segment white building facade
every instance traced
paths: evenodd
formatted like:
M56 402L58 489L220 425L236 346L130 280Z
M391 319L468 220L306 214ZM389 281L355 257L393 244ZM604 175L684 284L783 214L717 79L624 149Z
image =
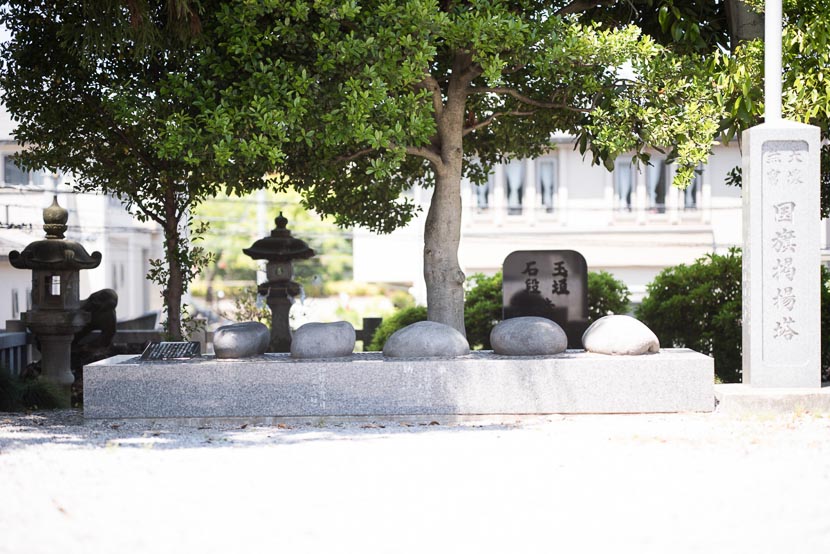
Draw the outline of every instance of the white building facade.
M155 224L139 222L126 211L119 200L107 195L75 192L71 187L72 177L41 172L24 172L14 164L14 155L22 149L11 137L13 124L0 107L0 328L5 320L19 319L20 314L31 307L31 273L11 267L8 255L11 250L21 251L30 242L44 238L42 210L52 202L53 195L57 195L59 204L69 211L67 238L81 243L89 252L98 251L103 255L99 268L80 272L81 298L101 289L108 288L116 290L119 297L117 315L120 320L129 319L161 307L159 288L145 280L150 259L162 257L161 229Z
M547 154L535 159L514 160L496 167L486 185L477 186L462 182L462 234L458 260L467 275L479 272L491 275L500 269L506 256L513 251L569 249L582 253L591 271L606 270L629 285L634 302L642 299L647 285L664 268L682 263L690 263L709 252L722 253L741 244L741 188L725 184L727 173L742 163L738 145L715 145L707 164L700 167L695 181L684 191L671 186L674 169L659 152L652 152L652 165L633 167L630 156L620 156L612 173L583 159L568 137L555 140ZM354 280L412 285L417 301L425 301L422 265L423 228L432 190L415 189L412 197L423 208L419 217L405 227L389 235L377 235L358 228L354 237ZM825 235L821 245L828 245Z

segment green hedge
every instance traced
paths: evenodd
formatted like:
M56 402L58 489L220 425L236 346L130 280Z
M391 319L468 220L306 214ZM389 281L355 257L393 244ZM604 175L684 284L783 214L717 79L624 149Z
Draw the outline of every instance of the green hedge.
M742 315L741 286L742 270L740 249L734 248L724 255L710 254L689 265L682 264L663 270L647 288L647 294L637 312L637 317L657 334L662 347L687 347L714 357L716 375L722 382L741 382L742 351L741 320ZM821 321L822 368L826 371L830 364L830 272L822 266Z
M468 289L465 298L465 324L468 342L472 348L490 349L489 332L502 318L502 274L499 272L492 276L487 276L479 273L469 276L467 283ZM629 292L625 284L606 272L588 272L588 289L589 321L611 313L627 313L629 304ZM390 317L383 320L367 350L381 350L385 342L395 331L414 322L426 320L426 307L416 307L400 310Z

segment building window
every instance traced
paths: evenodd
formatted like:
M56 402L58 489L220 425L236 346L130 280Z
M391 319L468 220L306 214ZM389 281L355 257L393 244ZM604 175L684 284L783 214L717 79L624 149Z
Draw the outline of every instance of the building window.
M614 177L615 193L618 209L629 211L632 209L632 200L634 184L634 168L630 159L620 159L615 162Z
M654 213L665 213L666 189L669 184L669 168L663 159L652 159L651 164L647 167L646 180L648 203L648 209Z
M692 181L685 190L684 195L684 209L690 210L694 210L698 208L699 197L702 186L702 164L696 170Z
M15 164L15 156L13 154L3 156L3 162L2 166L3 172L3 182L8 185L21 186L27 186L31 184L40 188L44 187L48 173L44 171L37 171L27 172L23 170Z
M3 162L4 182L9 185L29 185L29 177L27 173L20 168L14 163L15 159L13 155L7 155L3 157Z
M490 207L490 195L494 185L494 174L490 173L487 182L480 185L474 185L474 189L477 213L485 213Z
M522 204L524 189L524 164L519 160L514 160L504 167L507 199L508 215L521 215L522 211Z
M539 179L538 182L538 192L542 207L546 213L552 213L554 210L554 195L557 188L557 169L556 160L550 159L545 159L538 162L537 170Z

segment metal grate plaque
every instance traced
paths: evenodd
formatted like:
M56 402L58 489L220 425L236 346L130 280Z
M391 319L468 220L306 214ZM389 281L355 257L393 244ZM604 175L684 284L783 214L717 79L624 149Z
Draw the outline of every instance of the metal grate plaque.
M173 359L192 359L201 355L200 343L196 341L191 341L187 342L151 342L146 348L142 354L140 359L143 361L166 360Z

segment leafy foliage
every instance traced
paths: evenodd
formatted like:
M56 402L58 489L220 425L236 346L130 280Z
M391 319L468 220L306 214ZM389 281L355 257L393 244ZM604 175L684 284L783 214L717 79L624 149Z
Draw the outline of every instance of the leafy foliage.
M742 310L741 287L741 254L739 249L733 248L725 255L710 254L688 266L683 264L665 269L647 287L647 296L637 310L637 316L656 333L664 347L688 347L714 357L716 374L723 382L739 382L741 378L741 320ZM821 266L821 335L823 380L830 380L830 270Z
M502 273L499 272L492 276L488 276L478 273L471 276L468 282L468 288L465 298L464 311L468 342L471 348L481 348L487 350L491 349L490 338L491 329L502 319Z
M830 1L783 0L784 20L782 42L783 90L782 103L782 116L787 119L817 126L821 133L821 217L830 217L830 93L830 76L826 73L830 64ZM717 77L714 84L716 102L724 112L721 128L727 141L735 138L744 130L760 122L764 113L763 84L763 44L759 39L742 45L731 54L720 52L712 57L710 72ZM740 174L731 175L730 184L741 184Z
M171 30L171 22L189 18L197 6L207 9L209 1L191 2L184 0L125 2L50 0L10 0L0 13L0 21L12 35L2 46L0 76L1 99L18 124L14 138L27 147L18 160L27 169L51 169L75 175L74 188L117 196L139 220L156 222L163 228L165 259L154 262L149 277L163 285L169 331L174 338L181 339L181 298L191 280L210 259L205 251L188 243L202 230L191 225L190 209L221 188L221 181L211 171L211 162L199 163L185 152L172 153L166 130L180 118L197 110L170 81L193 79L204 46L198 35ZM223 170L222 176L245 181L251 189L262 185L263 163L249 162L243 169Z
M339 225L358 225L386 233L410 221L417 207L401 193L414 185L436 185L425 232L425 271L430 317L456 325L463 306L463 276L456 260L461 207L456 200L463 175L475 183L484 183L493 165L508 158L536 156L548 148L552 132L567 132L577 137L580 150L611 169L616 156L631 150L640 161L648 161L647 145L669 150L669 159L677 163L676 183L682 186L691 181L694 168L706 158L720 118L716 107L708 99L712 86L700 57L679 55L626 21L606 17L600 23L577 17L590 3L538 0L446 2L431 0L275 0L268 2L229 0L201 22L209 44L194 78L182 72L171 76L170 86L189 98L195 112L184 109L169 119L160 140L165 155L198 165L210 159L233 175L239 166L265 161L281 170L269 180L279 188L290 182L303 196L304 203L320 213L331 214ZM671 35L701 33L690 23L677 30L685 9L661 16ZM702 32L718 33L714 23ZM249 183L231 185L243 190Z
M39 378L23 380L11 377L7 369L0 367L0 412L7 412L43 409L59 409L68 408L67 402L56 386Z
M351 278L352 268L352 245L349 231L339 229L331 219L321 217L303 207L299 194L292 190L279 191L263 191L268 224L265 234L269 233L274 226L274 218L280 211L288 220L288 228L294 236L307 242L316 254L313 258L294 262L295 279L305 285L315 276L327 283ZM209 225L203 236L218 258L214 262L215 275L218 279L231 280L255 280L256 262L241 251L262 237L257 227L257 212L259 200L253 195L236 198L220 193L211 199L207 199L194 209L194 220Z
M593 272L588 273L587 280L588 310L589 323L607 315L616 314L625 314L629 311L630 297L630 292L625 283L615 278L612 274L605 271Z
M724 255L710 254L689 265L683 264L665 269L647 287L647 295L636 311L637 317L657 334L662 347L687 347L714 357L716 374L723 382L739 382L741 373L741 252L734 248Z

